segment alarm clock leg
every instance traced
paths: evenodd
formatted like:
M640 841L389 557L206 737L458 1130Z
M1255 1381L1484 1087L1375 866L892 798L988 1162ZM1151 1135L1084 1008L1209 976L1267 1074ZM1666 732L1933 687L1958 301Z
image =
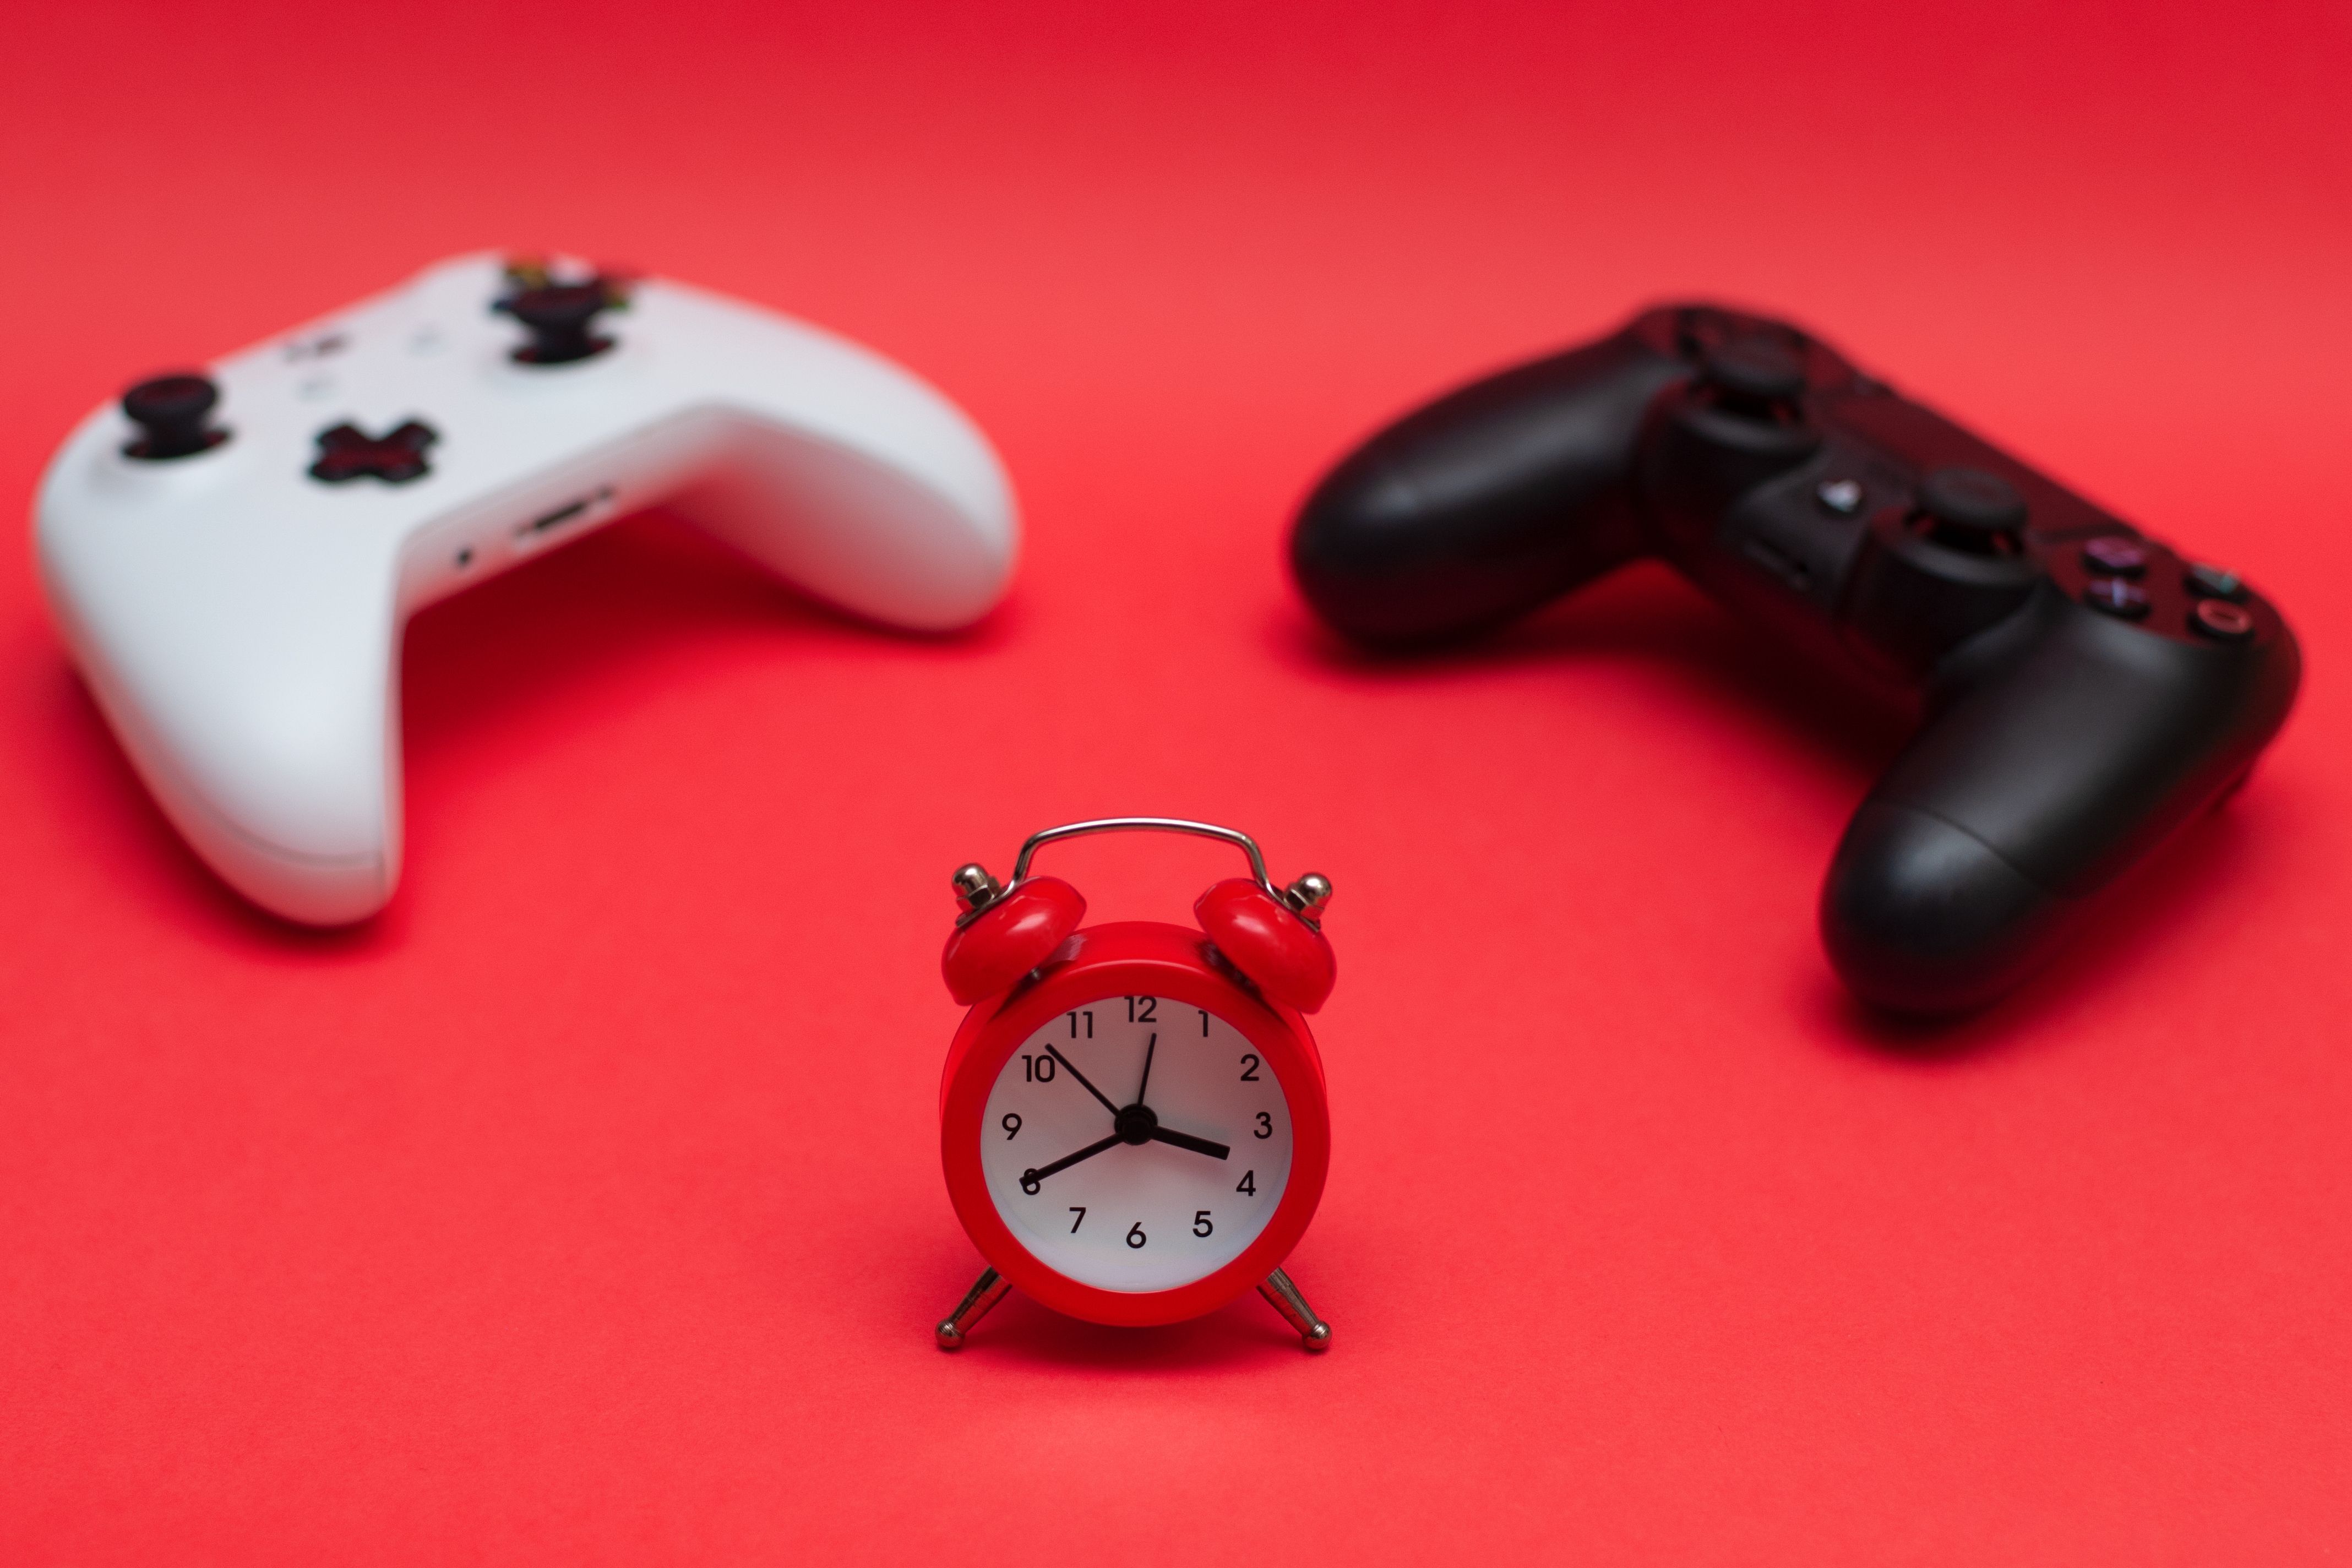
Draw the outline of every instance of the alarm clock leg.
M938 1324L935 1331L937 1342L941 1349L952 1352L961 1348L971 1328L997 1304L1010 1289L1010 1282L991 1268L984 1271L950 1316Z
M1319 1352L1328 1348L1332 1331L1328 1323L1318 1317L1284 1270L1277 1268L1258 1287L1261 1295L1300 1333L1305 1350Z

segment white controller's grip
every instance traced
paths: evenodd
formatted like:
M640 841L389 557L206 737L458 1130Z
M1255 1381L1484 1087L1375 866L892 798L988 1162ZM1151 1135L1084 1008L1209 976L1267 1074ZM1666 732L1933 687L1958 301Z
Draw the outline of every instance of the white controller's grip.
M401 289L213 366L226 441L166 461L125 455L138 431L112 406L94 412L54 458L37 500L37 538L44 582L79 663L136 765L176 825L223 877L262 905L297 921L331 925L366 918L387 900L399 878L401 812L397 684L399 632L413 610L628 511L662 501L810 595L880 623L929 631L967 625L996 603L1009 580L1018 536L1010 489L987 442L952 404L902 370L844 339L675 283L639 284L606 352L572 364L518 364L519 327L491 310L505 273L495 257L444 263ZM321 481L310 469L338 423L378 437L413 419L431 431L425 475Z
M398 875L400 818L396 702L397 629L389 562L342 549L282 553L266 562L242 552L206 551L194 532L109 518L109 525L45 534L44 574L79 663L136 767L174 824L226 879L262 905L295 920L329 925L365 918L388 900Z

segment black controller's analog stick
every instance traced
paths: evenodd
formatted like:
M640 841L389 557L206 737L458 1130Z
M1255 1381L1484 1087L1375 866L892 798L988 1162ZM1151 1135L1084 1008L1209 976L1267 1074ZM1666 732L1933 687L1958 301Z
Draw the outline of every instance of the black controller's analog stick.
M1707 352L1702 366L1706 380L1717 390L1725 404L1739 411L1769 416L1777 407L1794 404L1807 390L1806 370L1801 359L1790 347L1769 336L1745 336L1723 343Z
M228 438L226 429L212 425L209 416L220 399L217 388L210 379L196 374L173 374L145 380L126 390L121 401L121 411L142 433L123 448L125 455L141 460L158 461L184 458L210 449Z
M530 341L514 352L516 361L535 365L564 364L590 358L612 347L612 340L593 331L595 318L614 302L603 280L572 284L547 284L523 289L500 301L498 308L514 316L530 331Z
M2028 517L2027 505L2012 487L1995 474L1970 468L1944 468L1929 473L1918 489L1919 514L1931 539L1949 548L1981 555L2018 553L2018 536Z

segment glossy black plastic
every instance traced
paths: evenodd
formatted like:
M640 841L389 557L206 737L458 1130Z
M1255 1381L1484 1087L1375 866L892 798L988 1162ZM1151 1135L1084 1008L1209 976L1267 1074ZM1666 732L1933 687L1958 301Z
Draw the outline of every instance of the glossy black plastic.
M2269 603L2221 569L2193 563L1871 376L1793 325L1696 304L1651 310L1609 339L1475 383L1406 416L1344 459L1310 495L1293 530L1290 559L1302 593L1326 621L1370 646L1405 647L1457 641L1490 629L1639 555L1664 556L1713 595L1865 687L1913 701L1925 721L1855 814L1832 860L1821 900L1821 934L1838 973L1863 998L1907 1013L1950 1014L1993 1001L2050 957L2104 888L2236 784L2285 719L2300 679L2295 637Z

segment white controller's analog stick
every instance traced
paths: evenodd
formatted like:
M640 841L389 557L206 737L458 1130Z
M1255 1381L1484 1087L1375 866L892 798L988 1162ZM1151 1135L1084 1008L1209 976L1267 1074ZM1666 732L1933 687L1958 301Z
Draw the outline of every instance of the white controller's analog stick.
M531 341L515 351L513 356L520 363L543 366L568 363L589 358L612 347L612 340L592 331L595 318L614 302L602 279L582 283L541 285L523 289L501 301L499 307L525 325Z
M227 430L211 425L210 416L219 400L218 389L209 378L195 374L173 374L145 380L125 391L121 402L122 413L140 429L140 435L123 447L126 457L155 462L183 458L210 449L227 438Z

